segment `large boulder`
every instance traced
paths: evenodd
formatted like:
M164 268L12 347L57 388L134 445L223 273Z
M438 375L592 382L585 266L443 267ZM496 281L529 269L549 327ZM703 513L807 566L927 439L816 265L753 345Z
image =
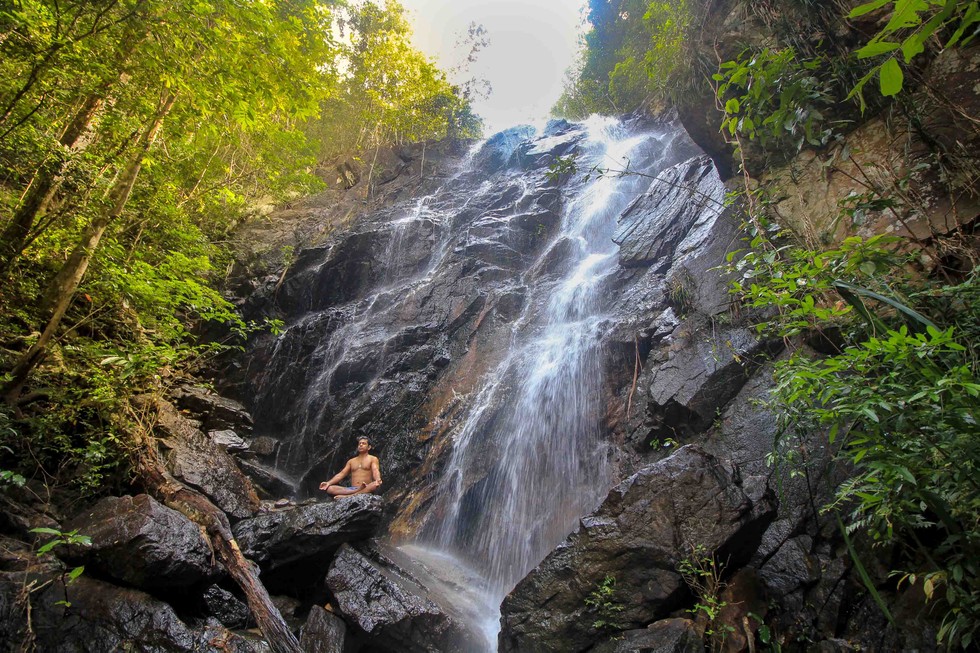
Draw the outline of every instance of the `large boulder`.
M343 620L319 606L314 605L310 611L306 622L301 631L300 643L305 653L344 653L344 647L347 629Z
M246 604L234 594L217 585L211 585L203 591L202 598L205 606L209 614L222 624L230 628L242 628L249 622L250 612Z
M726 189L710 159L702 154L665 170L656 177L646 192L635 199L619 217L619 225L613 240L620 245L619 258L622 268L648 268L650 272L665 275L665 288L669 299L680 315L696 312L706 315L715 315L728 309L731 303L728 287L729 277L719 269L725 265L727 253L735 247L739 239L739 220L726 202Z
M65 588L58 579L41 591L32 601L32 623L37 649L52 653L85 653L93 651L141 651L147 653L167 653L171 651L204 651L223 650L235 653L260 653L269 650L265 643L249 640L234 634L213 621L194 629L180 620L171 605L135 589L123 588L82 576Z
M593 649L593 653L704 653L704 642L692 620L680 618L672 618L655 622L645 629L630 630L622 633Z
M312 571L317 563L328 562L330 557L343 543L365 539L373 535L380 522L383 502L379 497L372 495L359 495L347 498L274 510L240 522L233 527L234 534L244 555L260 564L265 570L273 570L301 563L309 576L319 576L326 568L325 564L319 573Z
M612 240L620 245L619 260L623 267L654 267L666 271L682 242L691 237L699 241L698 234L712 225L717 217L725 211L725 189L709 159L703 155L676 165L660 173L644 194L638 196L620 215L618 228ZM685 246L684 253L694 248Z
M481 642L454 614L452 606L443 604L422 582L406 573L381 551L373 547L353 547L345 544L338 552L326 577L327 585L333 595L340 610L371 642L371 650L411 653L442 653L479 649Z
M240 458L238 462L239 467L254 483L257 491L263 497L275 499L295 496L299 490L299 482L276 468L248 458Z
M72 547L70 556L91 569L128 584L145 589L175 588L189 586L216 573L212 551L202 535L200 528L183 515L159 503L150 496L144 494L135 496L105 497L90 509L77 516L66 525L66 530L75 530L91 538L91 547Z
M173 400L180 408L185 409L199 417L202 422L203 430L210 431L232 430L241 434L247 434L251 432L252 424L252 417L242 404L207 389L196 386L184 385L177 387L172 393Z
M683 436L703 431L717 419L728 402L733 399L756 371L781 348L781 341L761 339L750 330L742 328L722 328L709 333L694 327L689 337L677 339L669 348L654 355L654 365L649 365L640 382L646 389L648 419L654 437Z
M168 470L179 480L204 494L217 506L234 519L243 519L255 513L259 507L259 499L250 481L241 471L232 457L203 433L171 404L161 399L141 398L140 402L152 404L157 413L157 432L162 436L158 443L165 449L164 460Z
M502 604L500 651L582 651L596 644L602 634L590 626L596 619L586 602L610 576L616 580L612 600L624 608L616 617L625 627L642 627L664 617L680 606L688 591L677 568L682 560L691 556L693 547L703 547L704 552L737 567L748 559L776 511L769 495L753 502L743 490L738 479L721 462L698 447L689 444L670 457L645 468L613 489L596 512L582 520L578 529L515 587Z
M36 528L49 528L58 529L59 525L58 520L46 511L51 506L45 506L27 487L21 488L14 486L8 486L0 489L0 533L10 534L28 541L34 537L31 531Z

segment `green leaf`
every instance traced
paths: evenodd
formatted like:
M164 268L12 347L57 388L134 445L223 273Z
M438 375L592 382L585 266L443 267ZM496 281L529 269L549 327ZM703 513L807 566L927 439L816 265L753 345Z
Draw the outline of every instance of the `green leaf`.
M896 625L894 619L870 578L857 553L852 544L846 529L839 515L835 513L839 529L843 536L846 545L855 567L862 581L883 614L892 626Z
M966 14L963 18L958 28L944 46L948 48L958 44L966 30L974 24L980 21L980 8L975 4L968 9ZM963 43L965 46L972 38L972 36L966 39Z
M852 9L848 16L851 19L859 17L878 9L889 3L892 0L872 0L872 1Z
M84 571L84 566L78 566L73 569L68 573L66 585L76 580Z
M62 542L56 539L49 542L42 546L38 549L37 554L39 556L43 555L49 552L56 546Z
M901 47L900 43L883 41L873 41L856 51L856 56L860 59L864 59L895 51Z
M862 287L837 280L833 282L833 286L849 304L853 306L871 325L879 320L870 314L864 304L854 295L870 298L888 304L916 322L926 329L930 327L938 329L934 323L916 311L893 299Z
M894 57L884 62L879 72L880 88L882 95L887 97L894 96L902 90L904 78L901 68L898 62Z
M30 532L40 534L44 534L58 536L62 535L61 531L55 529L44 527L38 527L30 530Z
M905 62L910 63L913 58L925 51L924 42L924 36L922 32L917 32L904 41L901 47Z

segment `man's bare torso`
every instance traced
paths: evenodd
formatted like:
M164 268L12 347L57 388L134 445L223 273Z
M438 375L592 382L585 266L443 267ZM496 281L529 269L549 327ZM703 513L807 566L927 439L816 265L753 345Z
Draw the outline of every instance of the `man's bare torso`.
M361 456L350 459L349 464L350 471L351 485L356 487L362 484L367 484L373 482L372 467L378 463L378 459L374 456L369 455L365 456Z

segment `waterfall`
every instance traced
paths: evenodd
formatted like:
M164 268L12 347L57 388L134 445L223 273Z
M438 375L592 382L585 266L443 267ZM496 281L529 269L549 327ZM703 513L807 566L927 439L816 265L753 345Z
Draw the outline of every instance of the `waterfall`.
M540 277L539 265L532 265L524 277L533 291L512 331L508 354L473 395L468 415L455 435L451 457L430 515L413 550L414 555L450 555L466 568L476 569L484 583L466 589L467 601L482 601L480 627L486 637L488 650L496 650L500 602L508 592L596 506L611 486L610 452L602 436L601 420L604 414L602 337L605 281L617 268L617 247L611 240L619 213L649 181L647 176L663 168L672 135L659 133L632 133L616 120L595 118L587 123L588 133L577 159L577 179L568 186L558 234L539 259L544 262L562 251L563 274ZM594 167L621 170L627 167L644 175L600 174Z

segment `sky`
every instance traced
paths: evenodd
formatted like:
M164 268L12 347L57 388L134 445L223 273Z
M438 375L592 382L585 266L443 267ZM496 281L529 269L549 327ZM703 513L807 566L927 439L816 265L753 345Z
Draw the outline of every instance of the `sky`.
M464 78L476 77L488 80L492 88L489 98L474 100L474 109L485 121L486 135L522 123L540 123L547 119L549 110L560 95L565 71L573 62L577 49L584 0L401 0L414 27L414 44L446 70L459 63L466 53L453 48L472 22L484 25L491 44L478 54Z

